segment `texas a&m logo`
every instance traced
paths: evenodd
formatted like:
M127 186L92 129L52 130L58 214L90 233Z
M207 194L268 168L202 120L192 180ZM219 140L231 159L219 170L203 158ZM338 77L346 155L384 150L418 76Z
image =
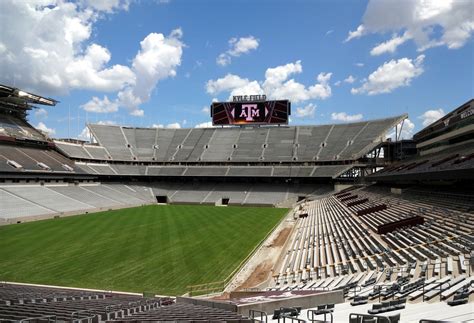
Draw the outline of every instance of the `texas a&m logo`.
M250 122L255 120L254 119L254 118L258 118L260 117L259 110L257 104L243 104L242 107L241 114L240 112L239 118L245 118L245 120Z

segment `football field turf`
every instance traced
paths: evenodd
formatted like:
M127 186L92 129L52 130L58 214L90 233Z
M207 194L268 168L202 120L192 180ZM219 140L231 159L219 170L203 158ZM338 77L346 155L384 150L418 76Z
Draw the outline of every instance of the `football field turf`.
M147 206L5 226L0 226L0 280L78 287L139 292L151 292L176 295L185 293L188 285L213 282L225 279L280 220L288 210L271 208L195 206L175 205L164 206L153 205Z

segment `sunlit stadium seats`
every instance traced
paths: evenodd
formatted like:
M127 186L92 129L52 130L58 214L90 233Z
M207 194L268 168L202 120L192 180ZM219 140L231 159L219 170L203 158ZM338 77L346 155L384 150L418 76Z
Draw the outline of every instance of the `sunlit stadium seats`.
M91 132L101 147L107 151L113 160L122 161L130 160L159 161L165 162L172 161L178 162L183 161L194 162L198 161L231 162L247 161L258 162L264 160L270 162L293 161L314 161L353 160L375 147L383 138L385 133L404 118L404 115L391 118L356 123L316 126L276 127L270 128L231 128L217 129L213 128L197 129L147 129L93 124L89 125Z
M57 215L72 213L85 212L96 210L128 206L132 206L148 204L156 201L149 188L141 186L117 184L113 184L101 185L97 183L78 185L70 185L63 183L55 183L48 185L23 184L19 185L11 184L5 184L0 186L0 201L2 206L0 209L0 219L7 223L13 223L20 221L50 217Z

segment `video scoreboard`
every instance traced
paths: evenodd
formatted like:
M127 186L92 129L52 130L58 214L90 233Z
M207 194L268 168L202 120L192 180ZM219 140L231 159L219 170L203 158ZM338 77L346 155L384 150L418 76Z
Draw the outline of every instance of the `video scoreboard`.
M261 96L249 96L250 100L246 100L247 96L243 96L239 97L234 97L234 101L230 102L216 102L211 105L211 109L212 125L252 125L275 124L288 124L288 119L291 112L291 103L287 100L277 100L273 101L259 100L255 100L255 97L263 97Z

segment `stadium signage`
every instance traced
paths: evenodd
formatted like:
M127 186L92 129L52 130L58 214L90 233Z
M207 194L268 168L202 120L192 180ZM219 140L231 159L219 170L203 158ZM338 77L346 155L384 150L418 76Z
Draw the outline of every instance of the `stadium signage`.
M291 114L290 109L291 103L287 100L265 101L252 100L254 101L246 101L251 98L254 99L257 97L251 96L241 96L242 101L220 102L214 102L211 106L211 115L213 125L244 125L283 124L288 124L288 116ZM257 99L263 99L264 97L258 95Z
M238 96L233 96L232 102L249 102L262 101L266 101L266 95L240 95Z

